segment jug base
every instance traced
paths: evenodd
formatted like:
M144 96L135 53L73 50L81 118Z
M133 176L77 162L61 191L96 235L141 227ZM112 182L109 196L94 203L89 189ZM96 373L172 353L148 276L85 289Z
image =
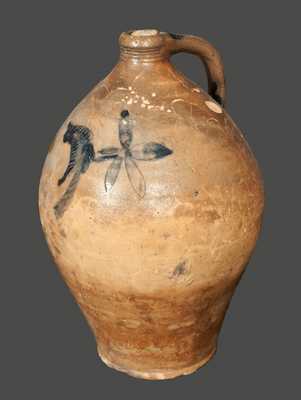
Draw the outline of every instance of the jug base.
M136 378L148 380L164 380L176 378L183 375L188 375L193 373L206 364L214 355L216 351L215 347L206 357L204 357L196 363L190 366L184 368L176 369L171 369L151 371L140 371L128 369L113 362L103 355L103 353L98 350L99 356L104 363L109 367L116 370L127 374Z

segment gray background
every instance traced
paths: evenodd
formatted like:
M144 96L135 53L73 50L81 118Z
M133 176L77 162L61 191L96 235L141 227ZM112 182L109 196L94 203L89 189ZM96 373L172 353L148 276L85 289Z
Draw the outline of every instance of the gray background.
M149 399L160 398L216 399L221 397L235 399L297 399L301 395L297 378L300 374L300 330L297 322L300 317L300 261L298 245L300 240L300 146L300 80L298 74L300 70L300 15L296 1L153 1L34 1L4 2L1 7L1 165L2 236L1 257L1 399L86 399L113 398ZM37 189L42 165L50 142L64 119L84 95L111 70L118 58L118 34L124 30L151 27L178 33L190 33L205 37L217 47L223 56L228 88L227 109L244 133L258 160L265 178L266 206L263 230L255 252L235 294L223 326L217 354L209 364L193 375L166 382L152 382L137 380L108 368L98 359L93 337L53 263L40 228L37 207ZM188 77L206 87L204 70L194 56L178 55L173 61Z

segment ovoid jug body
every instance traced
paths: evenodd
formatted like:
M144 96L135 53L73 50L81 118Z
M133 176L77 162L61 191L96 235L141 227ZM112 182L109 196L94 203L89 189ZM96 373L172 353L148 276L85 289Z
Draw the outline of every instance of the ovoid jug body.
M224 109L225 89L222 63L217 51L205 40L192 36L168 34L152 30L125 32L120 37L120 60L109 75L94 88L72 112L59 130L46 158L40 184L39 205L42 224L50 250L63 277L85 316L95 336L99 355L107 365L137 377L148 379L166 379L193 372L209 360L214 353L224 316L236 286L255 245L259 232L263 207L263 186L257 162L239 130ZM186 78L171 65L170 56L181 51L195 54L204 62L208 76L208 94Z

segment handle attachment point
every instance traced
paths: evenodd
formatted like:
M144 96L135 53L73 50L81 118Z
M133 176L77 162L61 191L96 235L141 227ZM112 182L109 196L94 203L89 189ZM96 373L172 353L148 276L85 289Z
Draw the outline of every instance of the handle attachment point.
M205 65L208 81L208 91L210 96L223 107L225 106L225 81L223 64L220 55L216 49L207 41L205 39L190 35L167 33L165 39L166 50L169 56L182 52L190 53L199 57Z

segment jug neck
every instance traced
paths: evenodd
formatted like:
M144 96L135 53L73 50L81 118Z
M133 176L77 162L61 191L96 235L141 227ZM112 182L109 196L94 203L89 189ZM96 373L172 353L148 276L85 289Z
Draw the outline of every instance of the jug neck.
M150 63L155 62L159 60L167 60L167 55L165 49L165 35L157 30L155 29L146 29L142 30L138 30L126 32L122 33L119 39L120 51L120 60L127 61L139 64L142 63Z

